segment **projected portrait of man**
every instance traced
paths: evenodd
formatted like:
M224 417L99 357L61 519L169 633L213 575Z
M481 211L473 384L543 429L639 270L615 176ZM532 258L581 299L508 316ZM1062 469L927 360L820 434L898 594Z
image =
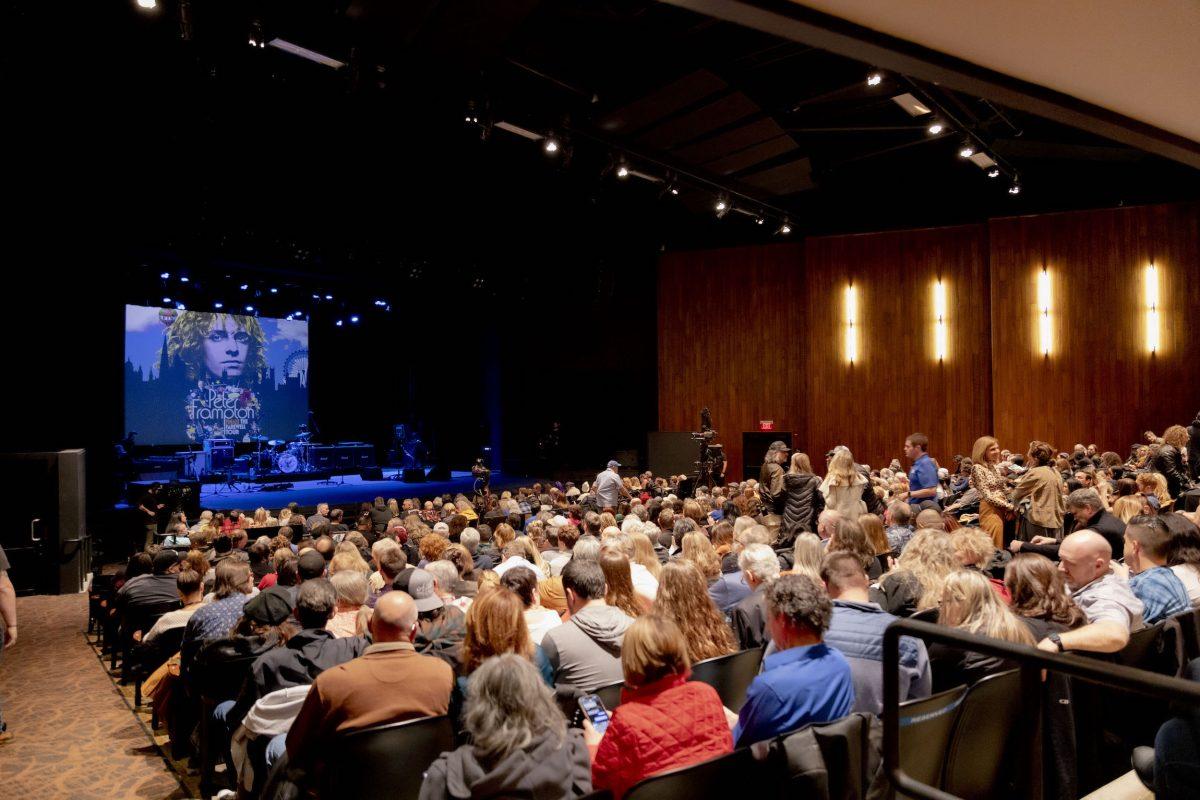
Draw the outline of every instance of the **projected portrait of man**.
M196 381L222 379L226 382L257 382L266 366L265 351L265 334L257 319L248 316L192 311L182 311L170 326L167 345L168 357L173 361L180 360L187 367L189 379Z

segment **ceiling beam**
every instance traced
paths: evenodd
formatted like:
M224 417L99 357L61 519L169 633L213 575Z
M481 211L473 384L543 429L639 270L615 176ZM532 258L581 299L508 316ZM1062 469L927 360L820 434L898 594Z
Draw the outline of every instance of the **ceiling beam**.
M891 36L785 0L658 0L668 4L839 54L873 66L944 86L1100 135L1115 141L1200 169L1200 143L1141 121L1048 88L1007 75L897 37Z

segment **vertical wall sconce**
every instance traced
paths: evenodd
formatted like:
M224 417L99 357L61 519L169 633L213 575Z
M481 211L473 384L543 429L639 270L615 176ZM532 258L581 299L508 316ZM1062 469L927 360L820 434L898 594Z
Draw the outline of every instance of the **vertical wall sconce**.
M1149 352L1156 353L1159 347L1159 332L1160 328L1159 311L1159 282L1157 269L1154 264L1150 264L1145 270L1144 283L1145 304L1147 309L1146 324L1146 344Z
M1050 276L1047 269L1043 268L1037 277L1037 295L1039 339L1040 351L1043 356L1049 356L1053 348L1051 316L1052 290Z
M853 364L858 359L857 324L857 316L858 306L855 286L851 284L846 287L844 296L845 330L845 337L844 348L846 361Z
M933 285L933 295L935 318L935 348L937 361L941 362L945 360L948 352L948 332L946 320L947 314L946 291L944 282L939 278Z

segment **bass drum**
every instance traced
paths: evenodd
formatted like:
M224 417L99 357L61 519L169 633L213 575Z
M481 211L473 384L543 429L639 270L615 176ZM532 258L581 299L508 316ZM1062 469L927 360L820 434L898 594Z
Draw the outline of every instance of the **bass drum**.
M277 467L280 472L285 473L291 473L296 471L299 467L299 461L295 455L291 453L283 453L278 457Z

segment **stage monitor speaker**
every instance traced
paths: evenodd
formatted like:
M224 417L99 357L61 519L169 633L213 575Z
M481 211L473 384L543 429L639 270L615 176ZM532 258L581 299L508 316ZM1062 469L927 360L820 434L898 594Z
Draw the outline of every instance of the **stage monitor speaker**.
M426 482L426 474L423 468L404 468L402 475L402 481L408 483L422 483Z
M437 465L429 469L427 476L427 480L432 481L449 481L451 478L451 472L448 466L441 465Z
M792 433L788 431L774 431L766 432L757 431L742 433L743 450L742 454L743 468L743 480L758 479L767 450L771 443L780 440L792 448Z
M360 476L363 481L378 481L383 479L382 469L377 466L371 467L360 467L359 472Z

